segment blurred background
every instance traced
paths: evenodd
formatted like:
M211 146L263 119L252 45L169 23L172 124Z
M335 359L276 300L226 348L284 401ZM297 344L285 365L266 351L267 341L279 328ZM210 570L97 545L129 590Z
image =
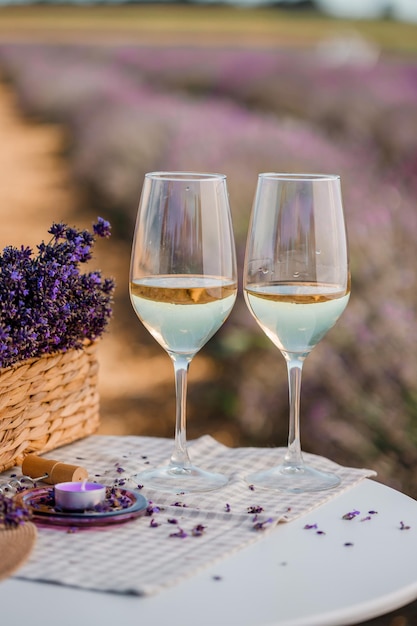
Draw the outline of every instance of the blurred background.
M352 298L341 320L306 360L302 392L302 445L305 451L323 454L342 464L375 468L379 480L417 497L417 2L413 0L330 0L257 2L253 0L183 3L24 3L0 2L0 200L2 220L0 244L34 245L44 239L53 220L88 226L99 214L113 223L113 238L98 244L95 263L118 281L113 319L100 347L101 433L174 436L174 371L169 358L136 319L128 298L128 270L133 227L144 174L155 169L215 171L227 174L240 268L242 264L248 219L259 171L294 171L336 173L341 175L350 245L352 277ZM251 318L240 293L228 322L191 363L188 402L188 438L208 433L229 446L286 446L288 422L287 378L284 359Z

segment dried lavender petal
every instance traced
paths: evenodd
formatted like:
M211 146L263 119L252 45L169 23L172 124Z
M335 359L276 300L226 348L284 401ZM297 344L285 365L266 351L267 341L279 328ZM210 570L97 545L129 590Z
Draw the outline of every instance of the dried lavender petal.
M205 532L206 526L202 525L203 524L197 524L192 530L192 535L195 536L200 536Z
M147 516L151 516L155 513L159 513L161 511L160 507L156 506L154 506L152 501L148 501L148 505L146 509L146 514Z
M258 521L255 523L254 523L252 528L257 531L261 531L266 529L264 528L269 524L273 523L273 519L272 518L268 518L267 520L262 521Z
M169 537L174 537L185 538L188 536L187 534L183 529L179 528L177 532L171 533L170 533Z
M342 516L342 519L347 520L351 520L355 518L356 516L360 514L360 511L356 510L352 510L352 511L347 513Z
M263 512L264 508L258 505L254 505L256 506L251 506L247 507L247 512L250 514L255 513L259 513Z

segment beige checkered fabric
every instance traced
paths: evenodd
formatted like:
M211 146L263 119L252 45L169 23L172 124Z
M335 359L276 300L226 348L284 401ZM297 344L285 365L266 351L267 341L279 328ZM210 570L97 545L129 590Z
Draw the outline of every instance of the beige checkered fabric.
M58 528L39 528L37 546L30 559L18 573L19 578L46 581L88 589L141 595L155 593L192 575L209 565L216 563L253 542L258 541L280 521L290 521L320 505L355 485L364 478L375 475L371 470L342 467L324 458L305 453L305 459L320 469L336 472L342 480L338 488L327 491L305 494L287 494L266 490L250 490L245 478L248 472L258 471L276 465L283 450L252 448L228 448L207 435L189 443L189 451L194 463L209 470L225 473L230 476L230 484L216 491L196 494L174 495L143 489L142 494L159 510L126 523L95 530L80 530L72 534ZM173 440L143 437L92 436L55 451L53 457L60 461L80 464L87 468L91 479L110 485L121 478L127 479L144 469L165 464L169 458L173 447ZM267 521L261 530L255 530L254 523ZM255 514L248 510L262 508L255 521ZM204 527L201 534L192 531L200 526ZM135 482L126 482L127 487L135 487ZM181 536L176 536L180 528L183 532Z

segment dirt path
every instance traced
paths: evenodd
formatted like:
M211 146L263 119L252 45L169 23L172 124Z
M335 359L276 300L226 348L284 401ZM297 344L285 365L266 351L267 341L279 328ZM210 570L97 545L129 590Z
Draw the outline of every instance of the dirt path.
M70 216L74 198L68 190L68 175L63 161L56 156L63 139L61 130L51 125L37 125L29 123L18 115L14 95L10 88L0 84L0 217L2 225L0 231L0 244L2 248L6 245L35 244L48 235L46 231L52 220L65 220Z

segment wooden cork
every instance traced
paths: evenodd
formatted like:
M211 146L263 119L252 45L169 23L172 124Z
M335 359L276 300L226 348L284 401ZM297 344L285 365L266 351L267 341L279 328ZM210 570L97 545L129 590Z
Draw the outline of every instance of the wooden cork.
M42 458L34 454L29 454L24 459L22 465L22 473L34 479L42 479L43 482L50 484L55 484L63 482L79 482L88 478L88 473L86 469L80 466L67 464L54 460Z

